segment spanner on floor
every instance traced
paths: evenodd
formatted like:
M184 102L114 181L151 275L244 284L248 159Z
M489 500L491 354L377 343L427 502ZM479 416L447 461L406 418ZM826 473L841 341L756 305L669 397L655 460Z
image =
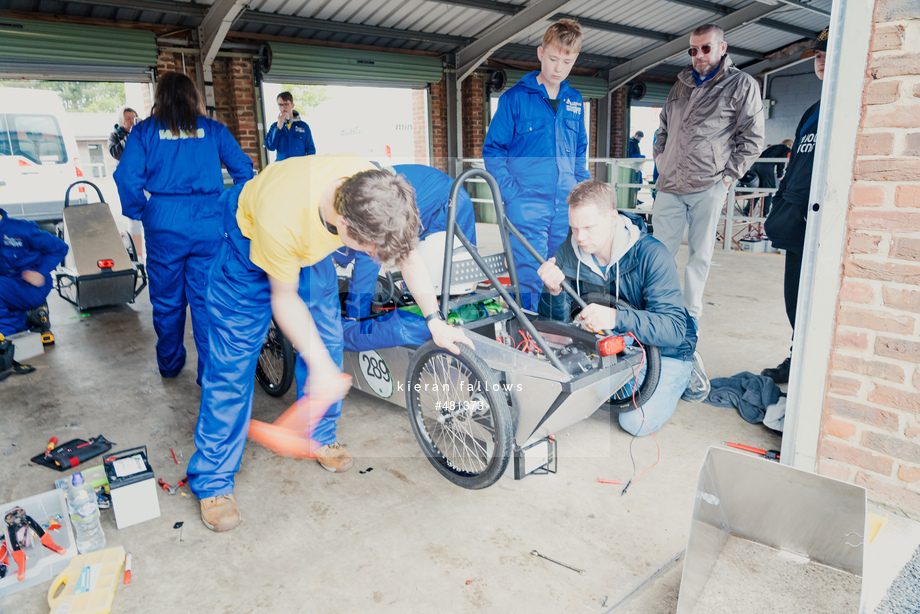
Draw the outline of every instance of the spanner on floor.
M586 571L582 569L578 569L576 568L556 560L549 558L535 550L530 553L533 555L544 559L579 573L581 575L585 575Z

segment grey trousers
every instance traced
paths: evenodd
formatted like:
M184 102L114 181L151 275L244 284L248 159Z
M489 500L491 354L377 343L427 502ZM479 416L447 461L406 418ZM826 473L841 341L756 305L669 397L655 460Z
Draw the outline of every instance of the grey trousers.
M707 190L688 194L674 194L658 191L653 206L653 235L666 246L672 255L676 256L685 232L689 226L688 235L689 259L685 272L683 294L685 306L691 316L699 320L703 309L703 294L715 245L716 226L728 191L723 181L719 180Z

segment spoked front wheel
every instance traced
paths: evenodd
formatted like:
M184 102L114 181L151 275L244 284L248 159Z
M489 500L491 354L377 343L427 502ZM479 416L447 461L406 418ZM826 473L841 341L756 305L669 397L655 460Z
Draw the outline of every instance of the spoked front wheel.
M468 489L482 489L494 484L506 470L512 451L513 437L511 415L505 391L492 369L467 346L460 345L460 355L455 355L429 341L417 350L409 363L406 379L407 407L413 432L431 464L452 483Z
M276 323L272 320L258 360L256 371L256 379L263 390L271 396L278 397L283 396L291 387L295 373L295 351L290 341L285 337Z

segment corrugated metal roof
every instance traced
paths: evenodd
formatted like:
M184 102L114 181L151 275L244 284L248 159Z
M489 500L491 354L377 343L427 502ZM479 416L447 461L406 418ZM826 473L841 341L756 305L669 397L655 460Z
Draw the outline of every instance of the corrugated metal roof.
M441 54L455 51L499 25L513 19L513 13L522 10L529 0L502 0L489 3L470 0L252 0L231 28L231 33L254 34L351 45L364 45ZM620 58L634 58L666 42L666 37L681 36L694 27L718 19L726 13L751 4L753 0L710 0L709 4L691 0L581 0L565 6L565 13L586 21L580 66L608 68L618 65ZM10 0L4 4L13 11L181 27L196 27L213 0L117 0ZM726 35L728 42L766 55L802 38L803 30L816 33L828 25L829 18L803 9L781 5L767 16L777 28L750 23ZM497 49L492 58L535 62L535 52L521 49L520 45L536 48L547 25L546 20L523 29L508 42L518 47ZM660 33L661 39L592 27L591 21ZM833 0L802 0L809 5L829 12ZM666 66L684 66L686 58L671 58ZM739 55L735 57L738 64L752 60ZM783 24L800 29L792 32L782 30Z

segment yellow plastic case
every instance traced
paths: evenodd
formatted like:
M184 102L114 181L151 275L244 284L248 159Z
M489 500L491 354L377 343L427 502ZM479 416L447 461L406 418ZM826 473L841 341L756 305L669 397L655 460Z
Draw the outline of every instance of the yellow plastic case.
M48 593L48 603L51 609L51 614L109 614L115 590L120 578L120 573L125 557L124 547L119 546L104 550L74 557L69 566L54 579ZM55 595L63 584L63 589L56 597Z

